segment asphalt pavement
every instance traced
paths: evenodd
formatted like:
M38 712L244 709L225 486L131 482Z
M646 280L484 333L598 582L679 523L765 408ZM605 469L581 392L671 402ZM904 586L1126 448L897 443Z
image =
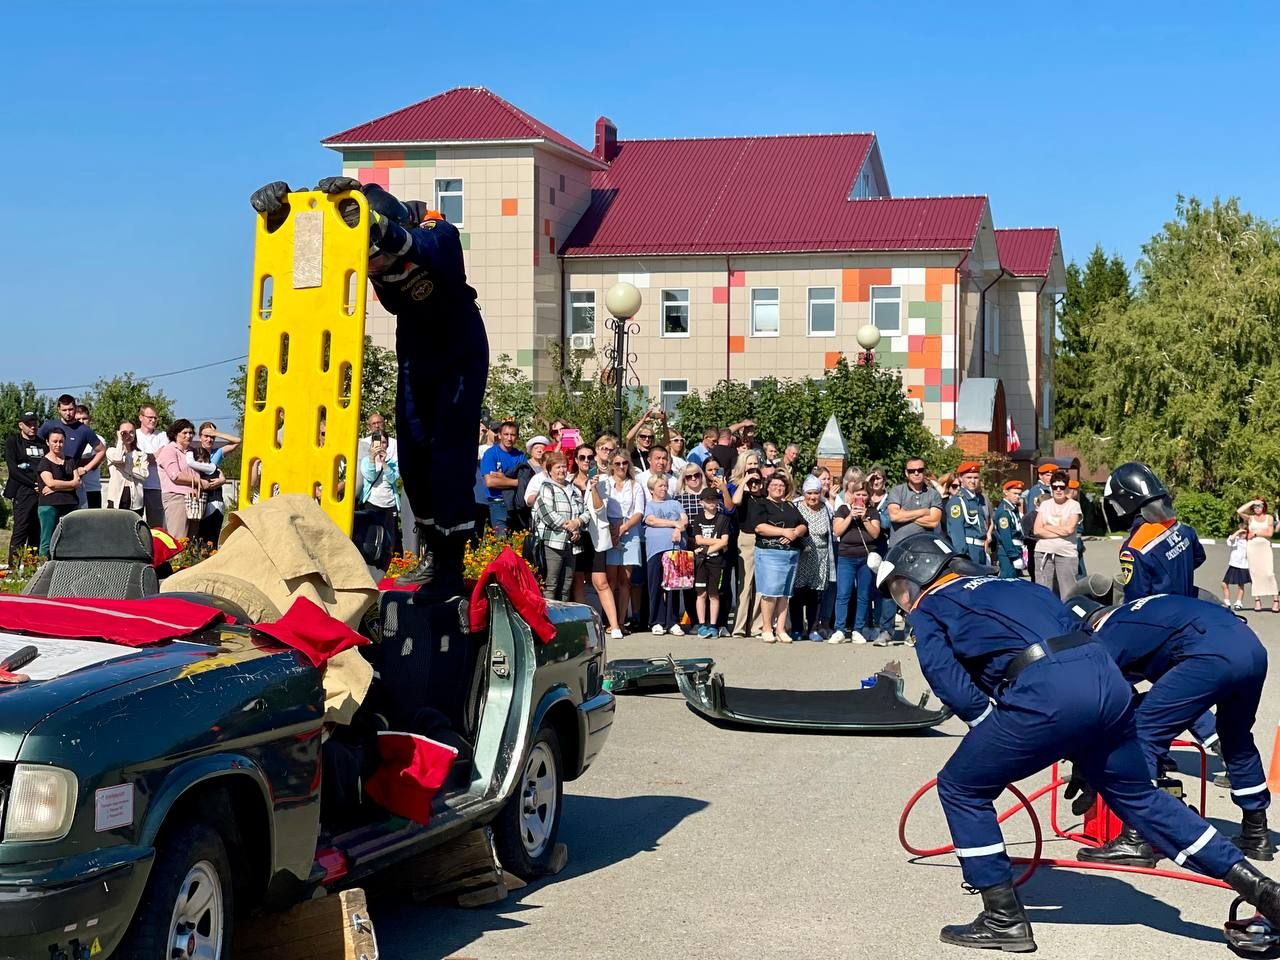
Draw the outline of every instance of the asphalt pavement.
M678 694L622 698L607 749L583 778L568 786L561 837L570 849L565 872L514 893L501 904L470 910L379 901L373 906L382 955L400 960L578 957L643 958L965 957L971 954L936 941L942 924L969 921L980 908L980 900L963 894L957 861L951 855L915 862L897 843L899 813L914 789L935 776L966 729L955 718L925 735L843 737L731 731L714 726L689 710ZM1228 891L1172 879L1042 868L1022 889L1042 955L1074 959L1231 957L1219 931L1232 898ZM772 647L754 641L635 636L610 644L611 657L713 656L730 685L800 689L852 688L890 659L901 659L909 699L927 690L910 647L835 646L806 643ZM933 796L924 799L910 825L910 838L919 846L942 845L948 836ZM1266 765L1280 714L1280 681L1269 677L1255 732ZM1209 785L1209 817L1230 836L1239 818L1226 790ZM1215 544L1197 582L1217 593L1226 562L1225 546ZM1089 542L1090 571L1115 573L1117 541ZM1032 830L1020 813L1004 824L1010 850L1029 852ZM1264 613L1247 617L1269 649L1280 643L1280 615ZM1197 753L1177 751L1189 797L1199 792ZM1045 856L1074 858L1074 842L1046 842ZM1037 809L1048 833L1048 798ZM1280 862L1263 868L1280 877Z

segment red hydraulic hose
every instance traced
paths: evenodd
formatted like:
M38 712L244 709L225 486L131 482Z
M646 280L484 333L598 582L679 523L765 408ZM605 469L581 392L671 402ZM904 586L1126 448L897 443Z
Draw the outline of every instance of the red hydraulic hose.
M1071 859L1043 858L1043 833L1040 821L1032 805L1035 800L1063 785L1064 781L1055 776L1050 783L1027 796L1011 784L1007 788L1019 802L998 815L998 823L1002 823L1020 810L1025 809L1031 820L1034 833L1034 850L1031 857L1010 857L1013 863L1026 864L1027 868L1015 881L1016 886L1025 883L1041 865L1079 869L1138 874L1184 880L1231 890L1229 885L1220 880L1185 871L1087 862ZM924 784L909 798L900 816L898 835L901 846L913 856L927 858L955 852L953 843L933 848L918 848L909 843L906 837L906 825L913 808L927 793L936 788L936 778Z

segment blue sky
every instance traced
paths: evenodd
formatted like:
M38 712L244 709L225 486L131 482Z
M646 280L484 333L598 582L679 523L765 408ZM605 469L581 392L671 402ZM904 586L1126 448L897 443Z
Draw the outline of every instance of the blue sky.
M0 133L7 158L10 227L0 233L0 255L6 271L0 380L30 380L61 388L127 370L147 376L245 353L253 224L245 198L257 184L281 177L301 186L339 170L337 155L318 146L321 137L457 85L483 84L588 147L597 115L611 115L622 137L852 131L877 132L894 195L989 194L997 226L1059 225L1068 259L1085 257L1096 242L1131 261L1172 212L1176 194L1240 196L1247 210L1280 219L1280 100L1275 96L1280 15L1273 4L1071 4L1050 9L1028 4L873 3L549 4L488 0L480 4L244 1L6 3L6 51L0 62ZM228 365L156 381L190 419L229 419Z

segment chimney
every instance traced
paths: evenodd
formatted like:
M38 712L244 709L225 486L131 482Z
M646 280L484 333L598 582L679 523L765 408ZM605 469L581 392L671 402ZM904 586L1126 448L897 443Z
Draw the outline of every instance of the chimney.
M616 156L618 152L617 137L617 129L614 123L608 118L601 115L597 120L595 126L595 143L593 154L598 158L606 162L611 162Z

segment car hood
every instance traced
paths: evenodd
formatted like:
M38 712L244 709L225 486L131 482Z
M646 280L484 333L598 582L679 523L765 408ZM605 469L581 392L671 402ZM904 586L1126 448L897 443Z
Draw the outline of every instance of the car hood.
M47 679L34 679L20 684L0 684L0 761L16 760L23 740L30 730L56 712L86 697L163 672L172 672L174 679L207 669L215 658L227 656L220 645L224 636L237 641L236 659L269 654L267 650L257 650L242 631L223 627L203 631L188 638L141 648L131 648L105 642L60 640L55 638L28 637L51 660L73 643L82 650L86 644L102 648L102 653L123 654ZM22 671L34 671L40 662L39 657Z

